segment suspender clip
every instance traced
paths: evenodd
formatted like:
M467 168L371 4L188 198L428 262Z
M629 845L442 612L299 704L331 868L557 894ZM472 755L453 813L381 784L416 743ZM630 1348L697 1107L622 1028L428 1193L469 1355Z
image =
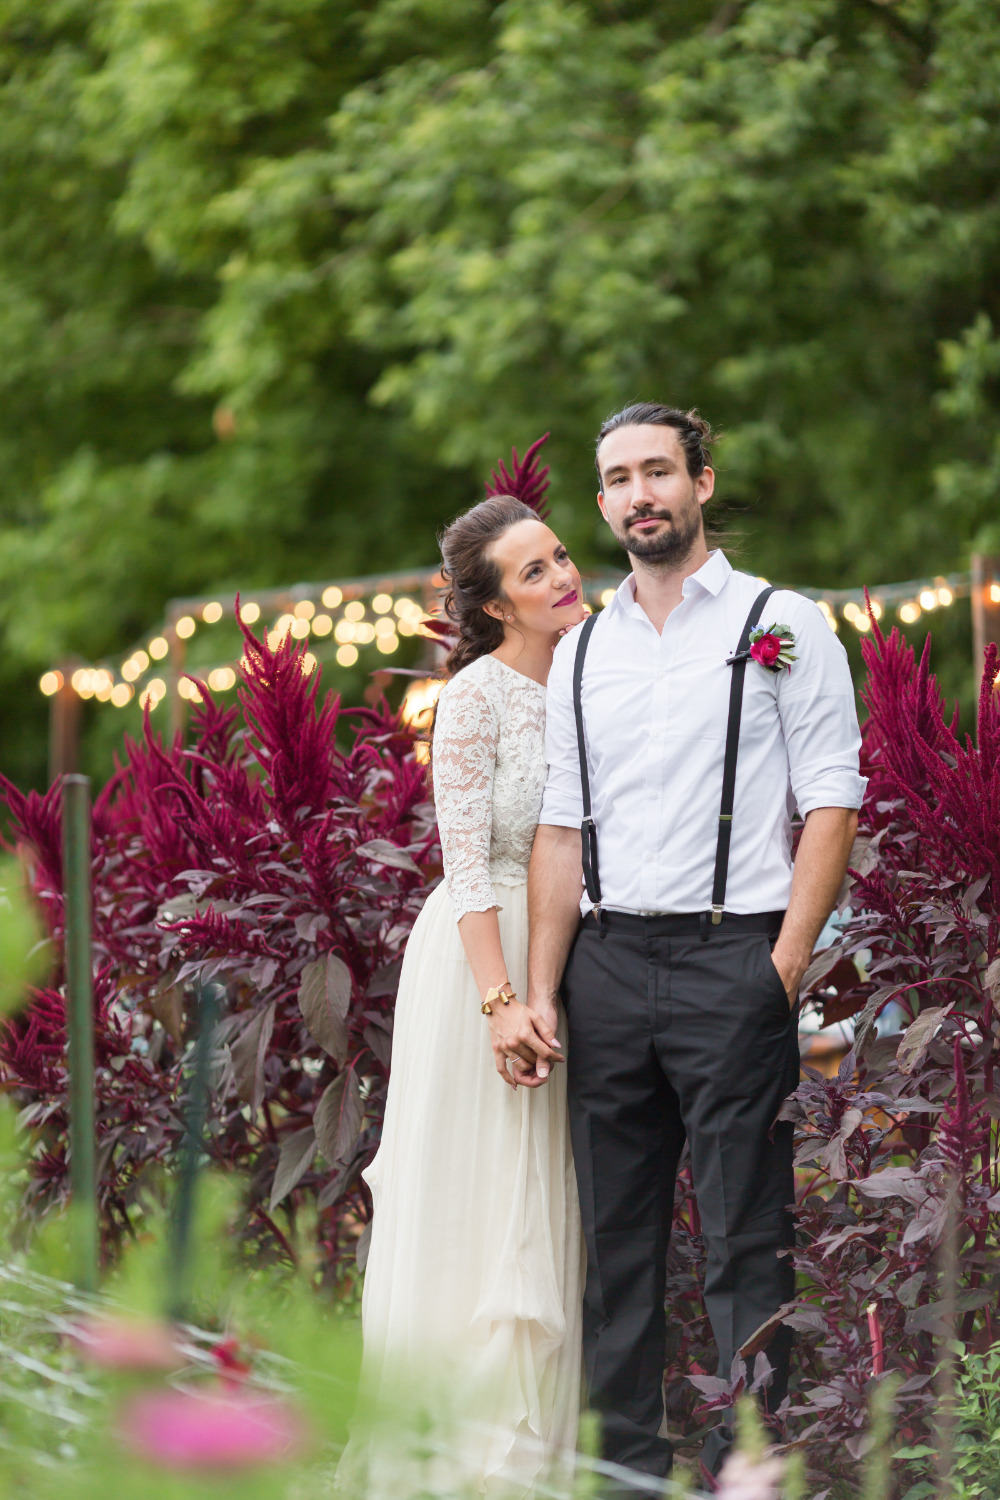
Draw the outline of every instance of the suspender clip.
M719 818L719 822L733 822L733 814L720 813Z
M711 921L713 925L721 925L724 907L723 906L713 904Z

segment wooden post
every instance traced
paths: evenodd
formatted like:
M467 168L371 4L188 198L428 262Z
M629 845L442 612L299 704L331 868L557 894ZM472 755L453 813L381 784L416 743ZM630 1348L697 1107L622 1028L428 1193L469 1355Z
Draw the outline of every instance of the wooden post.
M98 1223L95 1161L95 1133L92 954L91 943L91 840L90 779L83 775L67 775L63 780L62 801L63 843L63 879L65 910L65 975L70 1113L71 1208L77 1282L84 1290L96 1291L98 1274Z
M172 625L166 632L170 648L170 666L167 678L169 725L169 733L171 741L179 734L183 737L187 726L187 701L179 695L179 684L184 674L186 662L186 644Z
M71 679L76 663L65 661L58 667L63 684L50 699L49 768L49 783L77 770L80 708L80 699L72 685Z
M979 554L973 554L971 560L971 588L974 664L977 684L983 669L984 652L988 644L993 643L1000 645L1000 556Z

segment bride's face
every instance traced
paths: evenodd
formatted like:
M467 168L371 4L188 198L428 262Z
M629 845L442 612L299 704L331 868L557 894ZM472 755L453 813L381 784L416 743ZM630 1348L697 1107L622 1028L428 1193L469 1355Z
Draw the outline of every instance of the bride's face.
M579 622L584 616L582 587L579 573L562 544L548 526L539 520L525 519L508 528L493 546L492 555L500 569L504 598L485 608L496 617L526 632L554 635Z

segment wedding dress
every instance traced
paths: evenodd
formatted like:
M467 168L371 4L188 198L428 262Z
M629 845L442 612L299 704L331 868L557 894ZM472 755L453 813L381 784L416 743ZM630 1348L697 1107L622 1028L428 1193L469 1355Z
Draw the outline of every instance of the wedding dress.
M551 1481L575 1443L579 1408L583 1255L576 1185L567 1126L565 1065L556 1065L544 1087L512 1091L496 1074L489 1029L459 935L458 917L496 907L508 976L519 996L525 995L527 947L526 876L546 771L543 742L545 689L488 654L461 670L440 693L433 747L433 778L446 877L428 898L407 942L396 1007L390 1081L381 1146L364 1176L373 1194L374 1216L363 1298L363 1392L373 1410L365 1438L356 1431L342 1463L340 1483L372 1499L410 1494L524 1496L542 1479Z

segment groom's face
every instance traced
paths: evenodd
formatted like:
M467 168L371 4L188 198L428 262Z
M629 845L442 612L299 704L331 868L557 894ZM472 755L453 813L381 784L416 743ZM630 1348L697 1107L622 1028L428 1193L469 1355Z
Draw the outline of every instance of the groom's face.
M714 473L709 467L694 479L688 472L685 453L675 428L656 424L643 424L618 428L603 439L597 454L603 487L598 496L599 507L620 544L633 556L652 562L678 564L687 559L702 532L702 507L714 491Z

